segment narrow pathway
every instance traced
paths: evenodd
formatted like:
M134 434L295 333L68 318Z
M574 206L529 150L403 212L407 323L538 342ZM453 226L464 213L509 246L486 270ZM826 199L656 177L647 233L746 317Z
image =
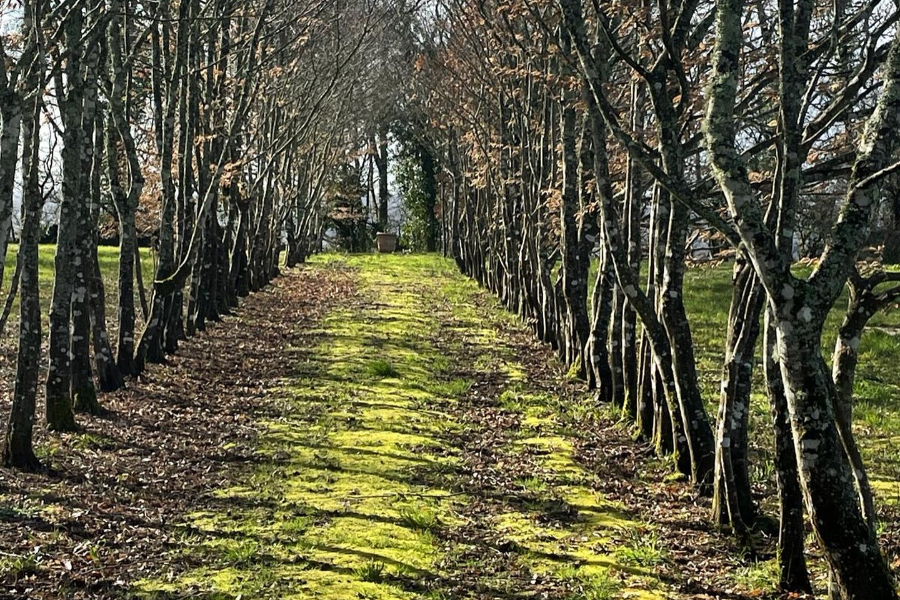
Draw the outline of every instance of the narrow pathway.
M454 271L450 263L434 257L375 256L317 259L312 268L351 269L358 289L352 300L339 302L313 334L289 340L281 352L292 354L297 369L282 380L259 442L256 465L237 469L234 482L221 488L182 526L170 576L140 581L135 595L152 598L422 598L649 599L674 597L670 557L655 526L602 493L615 484L584 466L583 428L594 423L596 409L576 384L567 383L548 352L532 343L520 324Z

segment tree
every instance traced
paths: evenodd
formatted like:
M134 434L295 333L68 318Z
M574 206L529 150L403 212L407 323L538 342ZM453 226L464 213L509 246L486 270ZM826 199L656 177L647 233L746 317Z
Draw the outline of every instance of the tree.
M765 289L771 309L769 325L776 334L784 389L791 417L790 421L801 481L816 535L836 576L842 598L895 598L897 593L873 531L867 525L860 506L834 415L839 399L818 346L825 319L851 271L855 256L865 242L865 232L880 181L890 167L900 111L900 36L894 40L885 66L884 85L875 111L868 120L848 183L847 199L830 242L812 276L805 281L796 278L765 219L748 179L745 165L735 149L734 107L736 102L736 77L742 36L740 23L742 6L739 0L718 0L716 24L717 38L705 129L706 141L716 175L750 259Z
M22 201L22 225L19 248L22 270L20 277L20 320L15 387L10 414L0 454L3 465L28 470L37 470L41 465L34 453L32 439L37 395L42 336L41 331L41 316L38 274L38 244L40 235L43 198L39 180L39 151L41 105L42 99L39 93L43 68L41 29L44 7L43 2L35 2L26 6L23 15L22 35L27 47L22 55L24 75L13 90L23 109L21 165L23 174Z

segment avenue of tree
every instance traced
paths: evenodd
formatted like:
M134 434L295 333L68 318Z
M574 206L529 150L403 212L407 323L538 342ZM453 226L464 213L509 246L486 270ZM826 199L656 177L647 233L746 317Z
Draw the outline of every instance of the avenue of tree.
M41 468L31 444L38 396L44 397L46 427L55 431L74 430L78 412L101 413L98 391L113 391L177 349L179 343L230 312L242 297L265 286L278 272L282 252L289 267L303 261L321 238L326 225L324 209L335 175L367 139L356 116L373 80L366 67L400 7L373 2L196 0L137 2L130 0L3 1L0 11L4 31L0 41L0 276L11 241L18 241L18 255L7 297L19 296L19 342L14 397L2 444L3 464L24 469ZM107 223L113 223L120 251L115 327L109 329L97 247ZM38 282L39 246L48 212L54 215L55 254L53 291L48 306L41 306ZM141 273L137 220L150 221L155 273Z
M757 350L771 410L780 521L778 556L782 591L811 592L804 546L807 521L829 565L832 597L857 600L897 598L895 580L879 544L875 502L851 425L859 341L871 316L900 298L900 277L863 250L878 245L888 256L900 225L900 10L892 0L655 0L437 0L417 3L404 0L28 0L3 2L0 65L0 272L14 236L19 241L16 274L7 274L20 298L18 358L14 398L1 449L6 466L38 469L31 436L39 397L44 399L46 427L72 431L78 412L101 412L97 390L113 391L236 307L242 298L335 238L354 251L370 249L373 232L389 229L390 161L409 207L408 244L424 250L440 249L522 318L607 402L621 408L644 439L713 502L712 520L749 544L760 511L751 489L748 417ZM733 258L733 291L724 347L718 414L707 414L683 294L686 265L700 242ZM97 249L103 222L115 222L120 252L114 339L109 338ZM55 280L49 306L40 305L37 252L48 201L57 205ZM827 315L847 287L851 295L830 364L820 349ZM155 269L144 291L136 219L152 214ZM798 254L817 259L808 277L793 268Z
M896 598L894 578L880 549L872 493L851 426L854 378L860 338L871 315L898 299L897 277L875 260L857 262L864 247L883 246L887 255L896 226L900 115L900 48L897 4L875 0L830 3L802 0L743 3L739 0L607 3L576 0L497 2L449 0L438 5L417 65L412 94L443 172L441 200L446 248L459 266L533 326L536 335L558 349L560 358L595 387L599 398L622 408L660 455L674 454L677 468L703 493L713 494L713 520L748 542L758 514L749 476L748 419L755 351L759 346L771 411L780 512L780 586L784 592L811 592L805 554L805 514L830 566L832 598ZM734 255L733 292L724 348L718 415L706 414L683 296L685 266L699 238ZM846 286L852 290L830 368L820 350L825 319ZM818 259L810 276L800 279L791 268L798 253ZM595 281L588 281L593 257L600 257Z

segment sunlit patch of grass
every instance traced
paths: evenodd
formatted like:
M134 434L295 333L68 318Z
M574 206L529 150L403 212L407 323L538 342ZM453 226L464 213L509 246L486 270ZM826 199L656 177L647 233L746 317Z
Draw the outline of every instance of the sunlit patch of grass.
M525 490L534 494L542 494L546 492L548 488L546 482L539 477L535 476L529 477L517 480L517 483Z
M108 437L98 434L82 433L77 435L74 445L77 449L86 450L109 449L114 446L115 441Z
M116 294L110 292L117 289L118 269L118 247L112 246L99 246L98 251L98 260L106 294L107 310L108 314L114 314L117 300ZM54 261L57 246L50 244L39 246L38 262L39 272L39 289L41 306L48 306L52 292L55 268ZM18 244L10 244L6 257L2 289L9 289L10 281L15 270L16 255L18 251ZM153 276L154 260L150 248L141 248L141 258L142 270L145 284L149 286ZM9 335L16 330L10 325L18 321L19 309L19 302L17 298L13 305L5 335ZM49 318L49 313L44 310L45 319ZM138 325L140 325L140 311L138 311ZM44 327L48 326L45 320Z
M63 449L59 441L54 439L50 439L45 442L36 444L34 452L37 458L43 462L49 461L59 456Z
M522 397L517 391L511 389L507 389L502 392L498 398L499 405L505 410L512 412L517 412L522 409L524 403Z
M432 370L437 375L446 375L452 373L453 366L448 356L441 355L432 357Z
M286 518L279 526L279 533L285 536L290 537L302 535L309 529L313 522L312 519L305 517Z
M467 379L458 378L445 382L433 382L428 387L430 392L436 395L451 399L458 398L464 395L471 389L473 382Z
M555 577L567 583L573 591L567 596L567 600L613 600L621 597L622 587L621 583L613 578L608 571L598 572L588 576L583 576L577 567L567 566L562 566L553 573Z
M578 597L584 600L613 600L618 597L621 590L621 584L612 578L608 575L594 575L582 582L580 591Z

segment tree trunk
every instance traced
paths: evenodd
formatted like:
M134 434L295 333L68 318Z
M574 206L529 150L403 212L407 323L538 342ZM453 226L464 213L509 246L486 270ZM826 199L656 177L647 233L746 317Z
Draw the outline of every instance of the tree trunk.
M378 224L382 232L388 230L389 209L388 162L388 137L386 132L380 132L378 138L378 142L377 149L375 153L375 161L378 172L379 183L378 192Z
M714 493L712 514L714 522L722 526L729 526L740 536L746 535L747 529L755 521L755 508L751 493L748 460L748 418L750 406L754 352L759 333L759 323L764 301L764 294L753 269L746 261L739 259L734 265L732 301L729 316L717 427Z
M2 130L0 130L0 281L2 283L5 269L5 264L12 225L14 186L20 134L22 130L22 105L16 90L8 90L0 96L0 119L2 119Z
M124 387L124 380L115 362L109 340L106 322L106 306L105 291L98 256L99 231L98 226L101 191L101 171L103 167L103 154L101 150L104 144L105 130L102 121L98 116L95 132L95 139L93 161L91 172L91 192L92 204L90 208L88 228L90 241L86 248L88 253L88 264L86 271L89 298L88 307L90 315L89 320L93 345L93 364L101 390L105 392L111 392ZM83 406L88 412L101 413L99 404L95 402L94 406Z
M23 185L22 193L23 219L19 249L22 267L20 286L20 312L19 337L15 386L9 418L0 454L4 466L34 471L42 467L34 452L32 439L41 359L42 327L39 287L39 251L38 247L43 203L39 180L40 140L39 134L40 104L35 100L29 104L22 125L23 142L22 159ZM31 11L25 11L26 32L31 26L32 18Z
M805 537L803 514L803 499L800 484L791 426L788 420L788 408L779 364L776 355L777 336L771 311L767 309L764 336L764 375L772 414L775 443L775 468L779 497L780 519L778 553L780 572L779 588L784 592L811 593L812 589L808 574L804 551Z
M80 211L87 195L84 178L85 121L85 88L82 77L81 37L83 32L83 18L79 9L68 13L64 26L66 43L70 54L67 59L65 82L61 73L56 76L57 90L67 90L60 100L60 109L64 126L62 156L63 167L62 196L59 211L58 235L55 259L55 273L49 320L49 371L45 390L47 427L57 431L72 431L76 429L72 398L72 304L76 280L76 265L83 260L79 241ZM86 288L82 287L81 295L86 296Z
M612 311L612 302L615 284L612 266L604 251L599 266L592 299L592 323L587 352L596 383L597 397L603 402L612 402L613 377L607 343L609 336L608 328Z
M81 194L75 198L77 229L73 262L71 267L74 271L74 286L71 301L72 326L71 347L71 392L74 411L99 415L102 411L98 402L91 357L91 282L94 266L92 256L95 252L94 225L91 221L92 175L97 177L96 193L99 194L99 163L94 160L95 151L93 134L96 129L97 113L97 71L98 55L96 49L85 57L85 71L81 123L82 131L79 136L81 164L78 183Z
M823 547L844 598L851 600L896 598L893 579L877 542L862 512L854 485L854 480L835 421L835 407L839 400L819 346L821 338L821 319L814 319L814 324L806 326L798 314L789 319L780 312L777 328L779 348L782 354L781 364L800 474L816 536ZM803 293L797 301L797 310L802 310Z

